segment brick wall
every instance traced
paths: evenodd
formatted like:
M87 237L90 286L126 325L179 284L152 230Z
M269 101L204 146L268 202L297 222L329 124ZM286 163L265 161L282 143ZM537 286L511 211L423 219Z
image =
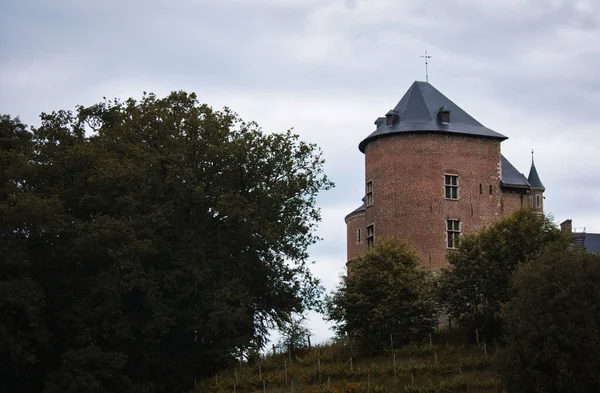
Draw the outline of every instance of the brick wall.
M510 214L522 206L529 207L530 205L530 196L528 191L520 189L504 189L502 193L501 208L501 214L506 215Z
M349 261L366 250L366 238L365 217L364 212L360 213L355 213L349 216L346 221L347 229L347 261ZM361 238L359 242L358 239L357 232L360 227L361 233Z
M462 233L474 231L485 224L493 222L501 213L501 191L499 186L500 142L489 138L416 133L388 136L370 142L365 148L365 182L373 181L373 206L367 207L364 217L364 227L373 224L375 228L375 240L390 236L400 236L418 250L423 265L433 270L437 270L446 265L447 240L446 219L460 220ZM449 200L444 198L444 174L458 175L459 200ZM352 241L356 228L354 223L348 225L348 257L359 251L353 248Z

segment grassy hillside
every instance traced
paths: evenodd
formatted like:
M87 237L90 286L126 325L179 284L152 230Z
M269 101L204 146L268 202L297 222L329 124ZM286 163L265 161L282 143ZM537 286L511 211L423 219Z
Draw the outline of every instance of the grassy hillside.
M433 336L431 346L428 339L423 343L415 343L374 356L364 356L356 355L356 350L352 351L349 344L340 342L300 351L295 355L283 354L271 355L254 364L242 364L220 373L210 379L202 381L197 385L197 392L217 393L232 392L240 393L253 392L287 392L306 393L329 392L333 393L386 392L432 393L437 392L500 392L499 379L492 363L495 352L495 346L481 343L479 347L465 343L456 335L446 333Z

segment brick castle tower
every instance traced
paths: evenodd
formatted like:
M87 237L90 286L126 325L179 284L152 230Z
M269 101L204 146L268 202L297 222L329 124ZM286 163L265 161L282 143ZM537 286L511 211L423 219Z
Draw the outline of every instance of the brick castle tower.
M456 241L462 234L471 232L522 206L530 206L539 213L543 213L543 193L545 189L537 173L533 160L528 179L501 154L501 142L508 137L485 127L427 82L414 82L396 106L374 122L376 129L359 144L359 150L365 154L365 192L362 205L345 217L347 228L347 258L348 262L376 243L377 239L392 236L403 238L418 251L423 265L432 270L438 270L446 264L446 252L456 246Z

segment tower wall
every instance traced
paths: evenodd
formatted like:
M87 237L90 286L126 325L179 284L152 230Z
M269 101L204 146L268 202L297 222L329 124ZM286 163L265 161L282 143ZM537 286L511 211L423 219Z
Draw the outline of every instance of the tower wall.
M500 166L500 142L494 139L474 136L451 136L438 133L416 133L391 135L370 141L365 148L365 182L373 181L373 205L367 206L364 215L364 226L374 225L375 240L391 236L398 236L404 239L418 251L423 265L433 270L437 270L446 265L447 242L446 219L459 220L462 234L472 232L485 224L492 223L501 213L501 191L499 186ZM444 174L458 175L458 200L445 199Z
M350 261L357 256L366 250L366 239L365 216L364 211L360 213L356 213L350 216L346 219L347 235L347 261ZM358 238L358 232L359 228L361 233L361 239Z
M543 198L544 189L535 187L531 187L530 200L530 205L534 212L538 213L539 214L543 214L544 196Z
M509 215L516 210L522 207L530 207L530 195L528 190L522 189L505 189L502 191L501 210L501 215Z

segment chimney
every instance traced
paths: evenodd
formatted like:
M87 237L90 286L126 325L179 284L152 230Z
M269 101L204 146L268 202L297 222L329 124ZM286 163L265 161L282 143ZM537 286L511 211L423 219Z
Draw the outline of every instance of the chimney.
M560 224L561 230L563 232L568 234L569 236L572 235L572 220L570 219L568 219L566 220Z

